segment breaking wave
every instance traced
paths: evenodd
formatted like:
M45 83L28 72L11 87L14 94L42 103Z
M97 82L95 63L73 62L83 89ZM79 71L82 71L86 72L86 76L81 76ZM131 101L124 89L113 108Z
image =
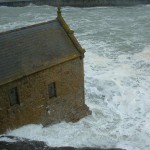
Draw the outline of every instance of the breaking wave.
M63 10L64 16L67 21L75 31L76 35L82 46L86 49L85 58L85 90L86 102L92 111L92 115L85 118L76 123L70 123L62 122L58 124L44 128L40 125L28 125L12 131L8 131L7 135L14 135L32 139L45 141L48 145L53 146L96 147L101 147L105 148L116 147L125 148L128 150L150 150L150 77L150 29L149 31L150 23L149 19L150 9L150 5L144 6L129 7L123 8L115 7L77 8L65 7ZM22 8L16 8L0 7L0 19L1 17L0 27L1 31L12 29L35 23L45 21L54 18L56 10L54 7L44 6L37 6L32 5Z

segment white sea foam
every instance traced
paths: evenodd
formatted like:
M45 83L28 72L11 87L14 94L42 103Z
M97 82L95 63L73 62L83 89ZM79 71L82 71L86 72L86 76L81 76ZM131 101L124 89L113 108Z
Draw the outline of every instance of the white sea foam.
M45 141L49 146L69 146L82 147L86 146L93 147L116 147L125 148L128 150L150 150L150 89L150 40L150 29L149 31L150 23L149 18L150 10L150 6L146 6L142 6L123 8L112 7L102 8L79 8L65 7L63 12L66 20L75 31L76 35L82 46L86 49L85 58L85 92L86 102L92 111L92 115L85 118L76 123L70 123L62 122L58 124L44 128L40 125L28 125L7 133L7 135L16 135L16 136ZM21 9L19 8L12 8L17 17L15 21L5 12L10 9L2 7L7 10L0 15L9 19L1 23L2 30L6 30L22 26L28 24L49 19L49 11L54 18L55 8L46 6L30 6Z
M14 142L18 142L17 141L16 139L12 139L7 137L0 137L0 141L4 141L12 143Z

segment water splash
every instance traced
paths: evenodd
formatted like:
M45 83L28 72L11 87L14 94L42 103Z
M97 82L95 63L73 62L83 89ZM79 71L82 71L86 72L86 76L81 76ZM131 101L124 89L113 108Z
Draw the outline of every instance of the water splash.
M150 11L150 5L145 6L129 7L124 8L114 7L79 8L66 7L62 10L67 21L75 31L76 35L80 42L86 50L85 59L85 90L86 102L92 111L92 115L85 118L76 123L68 123L62 122L58 124L44 128L40 125L28 125L7 133L9 135L13 135L39 140L46 141L49 146L67 146L82 147L86 146L107 148L114 147L126 148L128 150L150 150L150 122L149 124L150 116L150 91L150 49L149 45L150 33L149 29L150 25L149 17ZM48 20L51 18L49 14L54 18L56 11L54 7L42 6L35 6L31 5L23 8L14 8L0 7L0 16L2 19L0 26L1 30L6 30L21 27L25 25Z

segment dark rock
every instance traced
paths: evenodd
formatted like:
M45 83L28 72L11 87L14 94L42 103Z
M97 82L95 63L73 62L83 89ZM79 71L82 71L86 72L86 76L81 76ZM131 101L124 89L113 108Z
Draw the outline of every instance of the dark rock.
M8 139L16 141L17 142L12 142L0 141L0 146L0 150L124 150L122 149L113 148L109 149L93 148L85 147L86 148L82 148L66 147L50 147L46 145L47 144L42 141L36 141L30 140L23 138L16 137L12 136L0 136L0 140L3 138L8 138Z
M130 6L142 4L149 4L150 2L150 0L60 0L60 2L61 6L65 6L82 7L86 7L103 6ZM9 0L2 0L0 3L0 5L7 6L25 6L31 3L38 5L45 5L58 6L58 1L56 0L13 0L15 1Z

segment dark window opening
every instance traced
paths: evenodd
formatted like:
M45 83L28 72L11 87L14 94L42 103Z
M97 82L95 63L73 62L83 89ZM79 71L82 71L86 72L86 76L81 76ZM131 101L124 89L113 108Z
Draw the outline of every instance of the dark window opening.
M9 94L10 105L12 106L18 104L20 104L19 100L17 87L13 87L15 88L10 89Z
M56 97L56 87L54 82L50 84L49 83L48 88L49 98Z

